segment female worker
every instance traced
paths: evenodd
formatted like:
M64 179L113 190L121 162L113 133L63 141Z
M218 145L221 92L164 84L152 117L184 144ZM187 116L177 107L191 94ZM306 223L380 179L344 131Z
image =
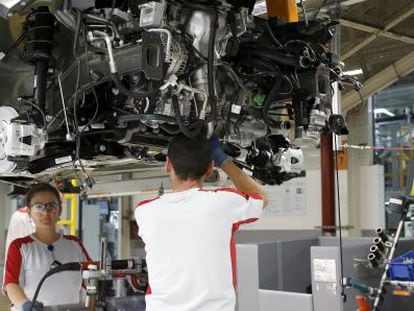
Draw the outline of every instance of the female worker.
M56 231L56 225L62 210L60 194L53 186L45 183L40 183L31 187L26 196L27 212L34 222L36 229L34 233L28 236L14 240L10 245L5 268L4 289L13 305L12 310L31 310L32 299L38 284L42 278L50 269L64 263L90 260L89 255L78 238L74 236L62 235ZM54 305L79 303L79 296L82 280L81 273L77 271L68 271L55 274L45 280L38 297L39 302L34 305L33 310L42 310L42 305Z

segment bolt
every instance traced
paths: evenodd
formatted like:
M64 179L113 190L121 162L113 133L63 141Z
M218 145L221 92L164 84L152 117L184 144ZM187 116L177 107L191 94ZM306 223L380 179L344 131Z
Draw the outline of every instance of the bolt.
M107 148L106 147L105 145L101 145L100 144L99 149L101 152L105 152Z
M119 90L116 88L112 88L112 90L111 90L114 95L117 96L119 94Z

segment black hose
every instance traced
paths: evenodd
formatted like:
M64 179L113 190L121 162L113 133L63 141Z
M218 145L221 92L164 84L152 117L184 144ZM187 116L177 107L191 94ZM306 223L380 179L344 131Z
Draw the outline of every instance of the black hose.
M79 39L81 24L81 18L82 20L81 12L78 10L76 10L76 25L74 37L73 50L73 54L75 58L77 58L79 57L78 53Z
M308 67L299 57L293 56L270 50L248 49L245 50L240 53L247 55L251 55L263 57L273 61L281 65L289 66L297 68L304 68Z
M160 128L166 132L167 134L172 135L177 135L181 133L181 129L177 126L179 125L168 124L169 123L165 124L160 124Z
M243 58L244 62L239 64L242 64L242 66L249 67L258 68L264 71L268 71L271 70L276 71L280 71L280 70L276 64L274 64L267 60L263 58L249 56L248 58L244 59Z
M262 109L262 116L265 123L269 126L273 126L276 122L268 117L268 112L271 104L279 92L282 84L282 79L278 78L277 78L272 88L268 94L263 104Z
M118 118L118 125L122 127L127 125L128 122L139 121L151 121L170 122L174 122L177 120L174 118L169 116L157 114L131 114L127 115L124 115Z
M176 95L172 95L172 103L176 121L177 125L178 124L179 128L184 135L190 138L194 138L200 135L201 131L203 128L205 121L203 120L199 120L195 122L190 126L188 127L184 124L181 116L178 98ZM190 129L193 128L195 129Z
M43 110L38 106L34 103L26 99L22 98L19 99L24 103L22 104L24 104L28 105L36 109L40 114L42 118L43 124L43 125L42 129L45 130L47 129L47 122L45 114Z
M211 109L210 114L206 120L207 122L214 121L217 117L217 106L215 94L215 87L214 70L215 48L216 27L217 21L217 14L215 10L211 8L210 12L211 18L211 22L210 27L211 29L208 48L208 60L207 64L208 72L208 86L209 98Z
M206 118L206 122L214 121L217 117L217 105L215 95L215 80L214 71L215 49L215 45L216 31L218 19L216 10L212 7L196 3L192 3L186 0L179 0L179 2L186 6L195 10L200 10L205 11L210 14L211 19L210 26L210 36L208 46L207 75L208 87L209 101L211 108L210 115Z

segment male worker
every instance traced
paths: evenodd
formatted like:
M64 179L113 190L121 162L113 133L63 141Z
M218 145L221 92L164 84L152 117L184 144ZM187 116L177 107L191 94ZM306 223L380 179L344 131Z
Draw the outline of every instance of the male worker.
M165 169L170 176L173 191L155 199L139 202L135 212L135 216L139 229L139 233L145 244L149 283L146 299L146 311L234 311L236 302L235 293L236 280L235 257L235 249L233 234L240 224L254 221L260 216L262 208L267 205L269 199L257 183L244 173L232 162L227 159L217 138L209 140L202 137L191 139L184 136L177 136L170 142ZM209 191L202 189L205 178L211 174L214 167L212 157L215 164L225 172L238 190L226 188Z
M110 220L110 216L106 214L105 219L105 223L103 224L102 231L102 236L106 238L107 240L107 250L112 259L116 259L115 256L115 251L116 233L116 229L114 225Z

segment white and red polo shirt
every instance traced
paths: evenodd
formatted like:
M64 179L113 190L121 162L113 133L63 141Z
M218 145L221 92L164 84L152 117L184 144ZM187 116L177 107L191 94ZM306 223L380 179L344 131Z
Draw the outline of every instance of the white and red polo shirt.
M38 284L42 278L50 269L53 262L57 261L62 264L72 262L79 262L91 259L78 237L66 235L62 236L54 243L52 247L38 240L32 235L14 240L10 245L6 262L3 286L13 282L21 286L27 297L31 300L34 294ZM42 302L45 306L50 305L70 304L79 303L80 291L82 283L81 271L67 271L55 274L47 278L40 290L37 300Z
M155 199L140 202L135 211L135 216L139 229L139 234L145 243L146 257L150 289L146 297L146 311L235 311L235 288L236 284L235 249L233 234L241 224L255 221L260 216L263 206L263 199L258 195L251 195L229 188L223 188L212 191L208 191L196 188L185 191L170 193Z

